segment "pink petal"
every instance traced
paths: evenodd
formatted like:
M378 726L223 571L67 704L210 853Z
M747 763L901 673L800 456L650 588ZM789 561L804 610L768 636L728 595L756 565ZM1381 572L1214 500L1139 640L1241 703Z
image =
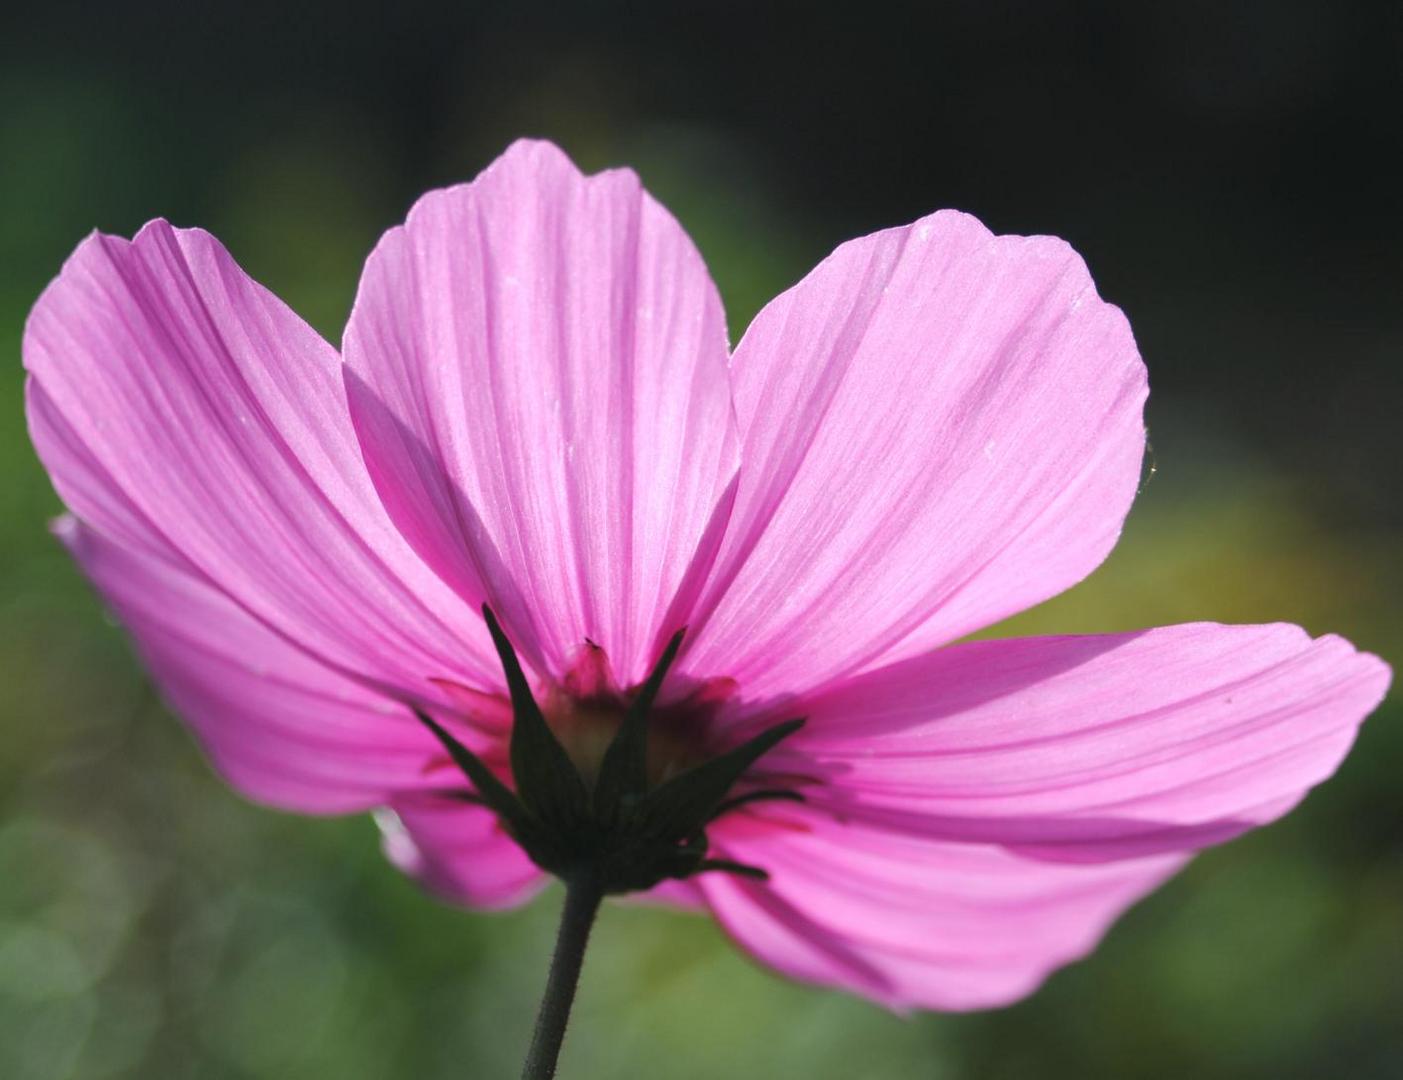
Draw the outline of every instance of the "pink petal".
M1001 1006L1031 993L1051 971L1090 952L1117 915L1182 865L1183 856L1161 856L1093 866L1047 864L989 845L953 843L897 835L858 825L837 825L809 809L783 811L788 828L759 829L717 828L717 849L727 857L767 868L772 877L763 885L715 873L700 878L708 902L727 932L762 961L793 978L857 992L896 1009L919 1007L954 1011Z
M385 802L393 791L429 785L424 768L439 747L407 709L341 675L286 642L197 577L158 557L123 548L68 517L57 523L56 531L132 637L165 700L191 725L218 770L240 791L260 802L301 812L334 813L367 809Z
M735 676L750 698L794 690L943 643L1034 604L1076 583L1103 559L1116 539L1137 483L1142 455L1145 373L1120 310L1100 300L1080 258L1060 240L992 235L970 216L943 211L916 223L842 245L804 280L763 309L736 350L732 372L744 462L735 508L707 596L716 608L697 635L684 664L692 672Z
M547 882L547 876L535 866L501 826L495 814L486 808L431 795L410 795L393 802L393 814L379 816L385 853L394 865L446 900L472 907L498 909L514 906L532 898Z
M494 683L498 672L480 620L422 564L391 525L369 481L346 408L338 358L333 350L279 301L247 277L212 236L155 221L130 241L95 234L82 243L38 301L25 328L24 357L29 372L28 415L34 443L64 500L80 518L106 536L184 567L228 595L241 608L340 670L404 692L415 693L431 675Z
M386 234L367 263L345 342L350 401L368 464L391 515L425 560L473 604L490 598L521 651L555 675L564 670L587 637L604 648L623 682L640 680L664 636L685 622L729 508L728 489L737 465L721 303L698 254L677 223L623 169L585 178L554 145L520 141L472 183L428 194L413 208L405 225Z
M309 813L345 813L391 804L408 827L384 817L386 851L392 862L439 893L474 906L501 907L524 900L543 876L496 824L495 814L443 794L466 786L457 771L441 761L440 746L402 706L341 675L288 644L217 591L162 559L122 548L69 517L59 521L56 530L130 634L166 701L190 724L217 770L235 787L254 800L283 809ZM470 743L477 734L464 724L455 733ZM452 714L439 711L443 723L456 724Z
M1391 676L1386 665L1334 635L1313 640L1297 627L1188 624L1133 633L965 643L864 675L803 704L809 727L765 759L766 768L817 773L829 779L811 792L812 804L855 819L936 838L997 842L1049 859L1096 860L1200 848L1274 819L1296 804L1308 789L1331 775L1349 748L1361 721L1381 701Z

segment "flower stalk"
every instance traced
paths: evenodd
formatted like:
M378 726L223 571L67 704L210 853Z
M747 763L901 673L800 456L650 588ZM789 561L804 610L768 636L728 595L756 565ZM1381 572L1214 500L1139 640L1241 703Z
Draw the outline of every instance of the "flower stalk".
M560 924L545 991L538 1013L531 1045L523 1067L522 1080L549 1080L556 1075L557 1064L579 980L585 951L595 918L603 898L603 890L595 875L586 873L568 880Z

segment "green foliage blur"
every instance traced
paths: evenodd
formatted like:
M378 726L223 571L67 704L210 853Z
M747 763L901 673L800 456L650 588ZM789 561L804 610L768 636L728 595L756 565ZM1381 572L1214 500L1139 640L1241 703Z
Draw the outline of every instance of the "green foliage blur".
M1004 230L1062 232L1085 250L1107 296L1126 306L1151 368L1154 459L1120 547L1089 581L995 633L1098 632L1189 620L1292 621L1403 661L1395 381L1403 316L1347 286L1373 256L1298 218L1277 183L1342 195L1329 172L1278 175L1270 165L1215 173L1209 146L1187 136L1189 181L1126 168L1114 141L1078 176L1102 176L1096 199L1061 198L1056 166L979 186L963 153L913 163L904 188L880 156L893 139L880 54L810 67L797 89L746 84L751 104L782 92L833 121L831 140L707 108L706 80L730 80L681 21L669 31L622 5L588 5L592 17L483 24L418 3L387 23L338 7L278 16L256 4L206 19L181 9L61 4L24 17L0 47L0 1042L3 1080L392 1080L515 1076L544 977L559 891L516 913L483 916L450 909L423 895L382 861L371 821L288 818L244 803L211 774L45 526L60 508L24 433L19 338L28 307L77 241L93 227L128 235L155 214L211 228L250 271L336 342L365 253L424 187L470 177L518 133L551 135L588 168L631 163L697 240L726 298L734 338L763 303L845 237L955 201ZM1395 696L1367 725L1341 772L1282 823L1207 854L1120 921L1097 952L1012 1009L979 1015L895 1017L856 999L790 984L749 964L708 921L636 905L610 905L597 931L561 1072L565 1078L692 1078L1403 1077L1403 710ZM1170 88L1164 131L1238 123L1257 137L1348 103L1324 96L1349 25L1313 36L1318 4L1281 5L1293 24L1252 26ZM922 69L900 104L919 139L959 138L942 95L977 111L990 145L1033 135L1047 93L1071 108L1082 84L1046 66L995 95L969 66L948 77ZM1225 201L1305 239L1192 244L1194 221L1218 222ZM1261 33L1274 43L1257 82L1229 79ZM907 41L909 30L873 14L864 41ZM857 97L877 127L865 144L841 102ZM1041 22L1009 46L1043 56ZM737 13L722 42L763 32ZM1391 208L1373 208L1378 235L1397 235ZM1002 116L1027 108L1030 126L1001 131ZM1247 176L1248 192L1224 193L1224 177ZM685 79L704 88L676 106ZM1129 134L1122 153L1149 153Z

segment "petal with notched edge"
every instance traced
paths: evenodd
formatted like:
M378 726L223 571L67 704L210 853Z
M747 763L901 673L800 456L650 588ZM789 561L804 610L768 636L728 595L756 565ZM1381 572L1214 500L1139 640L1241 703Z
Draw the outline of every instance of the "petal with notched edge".
M266 625L340 671L389 690L414 694L431 675L494 685L498 676L480 619L424 565L390 523L369 480L348 414L337 354L287 307L245 275L215 239L201 230L179 230L158 219L129 241L96 233L80 245L34 307L24 335L28 415L33 441L61 496L78 518L109 538L183 567Z
M1391 675L1386 664L1333 635L1313 640L1296 626L1191 624L1120 634L983 641L954 646L858 677L805 703L810 725L762 763L768 768L816 771L828 780L813 791L812 803L848 817L940 839L999 843L1052 860L1093 861L1201 848L1277 818L1334 771L1352 744L1359 725L1383 697Z
M736 504L683 668L698 674L727 673L755 697L802 689L953 640L1070 587L1101 562L1117 538L1138 482L1144 441L1145 372L1123 314L1100 299L1083 262L1064 242L1048 237L994 236L970 216L946 210L913 224L847 243L759 314L734 353L733 379L743 462Z

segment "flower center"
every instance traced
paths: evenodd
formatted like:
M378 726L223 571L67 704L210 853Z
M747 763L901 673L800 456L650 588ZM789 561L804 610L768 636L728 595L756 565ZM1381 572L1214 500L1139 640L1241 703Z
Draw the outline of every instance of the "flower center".
M734 687L727 679L700 683L668 706L656 706L659 691L682 642L682 631L674 635L647 679L629 692L617 688L602 650L591 643L561 685L548 693L543 707L536 701L511 645L488 606L482 609L506 675L512 716L509 758L514 790L424 711L414 710L474 786L474 797L495 811L507 829L538 866L570 882L587 878L605 893L649 889L663 880L714 870L764 878L764 869L707 858L706 826L738 804L764 798L803 800L796 791L768 788L732 796L733 787L759 758L802 726L802 718L773 725L742 744L714 754L703 742L710 715Z
M592 790L596 787L605 758L627 716L627 705L578 700L562 696L560 700L549 700L544 708L547 722L587 787ZM656 724L650 727L645 759L645 775L651 788L704 759L697 739L687 737L675 728L667 730Z

